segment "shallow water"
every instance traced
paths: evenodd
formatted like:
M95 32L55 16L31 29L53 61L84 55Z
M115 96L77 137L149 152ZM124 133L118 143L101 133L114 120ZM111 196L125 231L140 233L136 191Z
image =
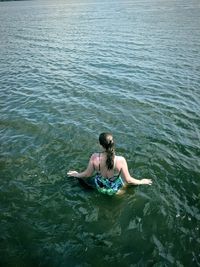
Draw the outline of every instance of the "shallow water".
M200 237L199 233L200 211L200 149L199 145L200 137L200 94L199 90L200 52L200 4L197 0L137 1L62 1L44 1L0 2L0 70L1 124L0 133L1 149L0 168L1 174L0 213L1 223L0 262L2 266L166 266L200 266ZM75 179L65 176L68 169L82 170L86 166L91 153L99 150L97 141L99 133L104 131L112 131L115 137L117 154L126 156L131 174L137 177L148 177L153 179L153 186L130 187L124 196L109 197L81 187Z

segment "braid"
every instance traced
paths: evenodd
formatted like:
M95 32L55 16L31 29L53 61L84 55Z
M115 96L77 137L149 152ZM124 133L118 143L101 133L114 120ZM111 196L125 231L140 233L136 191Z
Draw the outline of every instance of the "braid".
M106 148L107 156L106 163L108 170L109 170L113 169L114 165L114 158L115 152L114 147L114 143L111 143L111 140L110 143L107 149Z
M113 169L114 165L114 157L115 153L113 137L111 133L102 133L101 135L100 133L99 140L100 144L105 148L107 154L106 165L108 169L109 170Z

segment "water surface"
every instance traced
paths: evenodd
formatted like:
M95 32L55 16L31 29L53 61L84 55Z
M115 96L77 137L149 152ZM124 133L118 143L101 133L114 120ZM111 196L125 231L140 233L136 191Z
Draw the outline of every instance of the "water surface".
M200 160L200 133L200 94L199 90L200 52L200 5L198 0L136 1L66 1L21 1L0 3L0 88L1 106L0 129L1 152L0 165L1 180L0 191L0 221L1 225L0 260L2 266L116 266L200 266L200 237L199 232L200 210ZM82 170L87 166L88 159L93 152L99 151L98 134L104 131L111 131L115 136L117 154L125 156L129 165L130 173L136 177L147 177L153 179L153 186L130 187L124 196L117 197L107 197L81 187L74 179L66 176L66 172L70 169Z

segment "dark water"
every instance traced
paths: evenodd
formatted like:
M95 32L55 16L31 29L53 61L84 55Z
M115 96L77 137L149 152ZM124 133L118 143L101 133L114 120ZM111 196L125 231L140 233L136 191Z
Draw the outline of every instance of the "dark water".
M0 266L78 266L121 266L200 266L200 117L200 14L200 3L196 0L188 1L184 0L100 1L61 1L40 1L0 2L0 96L1 100L0 134L1 148L0 169L1 173L0 194ZM97 142L98 134L103 131L111 131L115 135L117 154L126 156L131 174L137 177L153 178L153 186L130 187L124 196L116 197L108 197L83 188L73 179L66 176L67 169L83 170L87 164L89 156L99 149Z

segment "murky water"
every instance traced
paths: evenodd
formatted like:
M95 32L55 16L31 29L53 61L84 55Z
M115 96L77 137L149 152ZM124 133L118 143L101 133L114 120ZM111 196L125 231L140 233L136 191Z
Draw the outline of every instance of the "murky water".
M0 194L0 222L1 228L0 241L0 262L2 266L110 266L200 266L200 236L199 232L200 212L200 117L200 44L200 5L198 0L184 1L175 0L159 1L66 1L34 1L0 2L0 96L1 100L0 135L1 147L0 170L1 175ZM130 187L124 196L117 197L109 197L81 187L75 179L66 177L66 172L70 169L81 170L85 168L91 153L98 151L98 134L104 131L111 131L115 136L117 153L126 157L131 174L137 177L153 178L153 186Z

